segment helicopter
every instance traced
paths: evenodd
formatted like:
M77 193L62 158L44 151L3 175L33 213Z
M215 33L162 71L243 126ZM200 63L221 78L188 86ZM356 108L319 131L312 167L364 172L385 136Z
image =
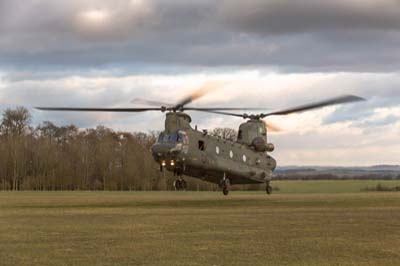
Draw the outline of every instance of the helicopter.
M276 161L270 154L275 148L273 144L268 142L267 131L276 131L277 127L268 124L264 119L273 116L280 116L307 111L328 106L363 101L361 97L353 95L345 95L325 100L267 113L249 114L236 112L241 111L259 111L263 108L227 107L192 107L188 105L211 91L209 88L203 87L174 104L170 104L151 100L135 99L131 103L150 105L154 107L126 108L97 108L75 107L36 107L36 109L47 111L103 112L119 112L136 113L152 111L159 111L165 114L165 129L160 133L157 142L150 148L154 159L159 165L161 172L165 170L172 172L176 178L174 184L175 190L186 190L186 182L182 176L189 176L217 184L221 188L223 195L228 195L232 185L241 184L265 184L265 190L268 195L272 193L271 181L277 165ZM210 135L206 130L201 131L191 126L192 118L186 112L194 111L242 118L247 121L240 124L236 141L229 140Z

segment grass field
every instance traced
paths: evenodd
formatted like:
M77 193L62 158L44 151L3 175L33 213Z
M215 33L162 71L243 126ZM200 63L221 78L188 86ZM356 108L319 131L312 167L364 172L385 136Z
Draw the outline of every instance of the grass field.
M324 193L296 194L292 181L283 185L293 188L286 194L282 193L268 196L260 192L234 192L227 198L218 193L202 192L102 192L0 192L0 266L17 265L125 265L273 265L400 265L400 193ZM307 185L324 185L307 181L300 184L299 192L303 191ZM344 192L338 190L344 183L339 183L334 190L330 185L330 192Z
M287 181L273 181L272 185L277 187L281 190L277 193L356 193L368 187L376 187L379 183L387 187L391 187L400 186L400 180L335 180L318 180L302 181L289 180Z

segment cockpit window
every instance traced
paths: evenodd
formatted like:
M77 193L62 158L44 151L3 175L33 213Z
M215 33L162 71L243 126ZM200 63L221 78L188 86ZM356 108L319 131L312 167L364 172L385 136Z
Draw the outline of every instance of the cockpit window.
M159 143L184 143L188 142L186 134L183 132L177 132L169 134L163 132L159 135L158 142Z

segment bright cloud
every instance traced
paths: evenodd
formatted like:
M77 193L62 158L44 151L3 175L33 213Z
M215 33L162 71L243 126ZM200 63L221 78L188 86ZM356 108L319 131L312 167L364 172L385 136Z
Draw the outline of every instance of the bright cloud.
M314 111L282 117L272 117L267 120L280 126L285 131L269 135L271 140L278 147L275 153L281 164L358 164L395 163L399 149L397 140L400 133L400 111L397 105L400 100L400 93L392 92L392 87L400 84L400 76L396 74L388 74L328 73L283 74L254 70L244 70L224 73L211 73L207 72L177 75L168 74L115 76L111 75L89 76L72 76L50 79L21 79L15 80L4 77L1 86L3 102L7 99L8 106L25 105L32 106L77 106L126 107L132 106L130 100L137 97L173 103L204 84L217 81L221 88L192 104L200 106L260 107L272 110L294 106L343 94L355 94L366 97L369 101L352 105L326 108ZM47 113L33 110L36 124L43 120L59 121L58 123L75 123L82 127L90 127L103 124L118 130L140 131L159 130L163 129L163 113L127 114L83 114ZM201 128L228 127L236 128L243 120L235 118L192 112L194 123ZM367 152L362 161L359 156Z

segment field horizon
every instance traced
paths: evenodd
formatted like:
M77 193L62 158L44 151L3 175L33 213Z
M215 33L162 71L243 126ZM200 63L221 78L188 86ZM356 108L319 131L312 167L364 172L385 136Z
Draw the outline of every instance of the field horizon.
M298 193L302 194L315 193L351 193L366 192L365 189L372 189L379 185L389 188L400 187L400 180L273 180L271 183L274 189L273 194L294 194ZM18 191L0 190L0 193L5 192L51 192L55 193L60 192L87 192L91 193L98 192L123 192L127 193L132 192L157 192L155 191L164 192L170 192L174 190L127 190L123 191L117 190L64 190L24 190ZM260 183L260 190L253 190L243 189L243 185L232 186L231 194L241 191L251 193L263 193L265 185ZM220 192L216 190L218 186L212 186L213 190L204 190L200 192ZM195 190L188 190L192 192L199 192Z

